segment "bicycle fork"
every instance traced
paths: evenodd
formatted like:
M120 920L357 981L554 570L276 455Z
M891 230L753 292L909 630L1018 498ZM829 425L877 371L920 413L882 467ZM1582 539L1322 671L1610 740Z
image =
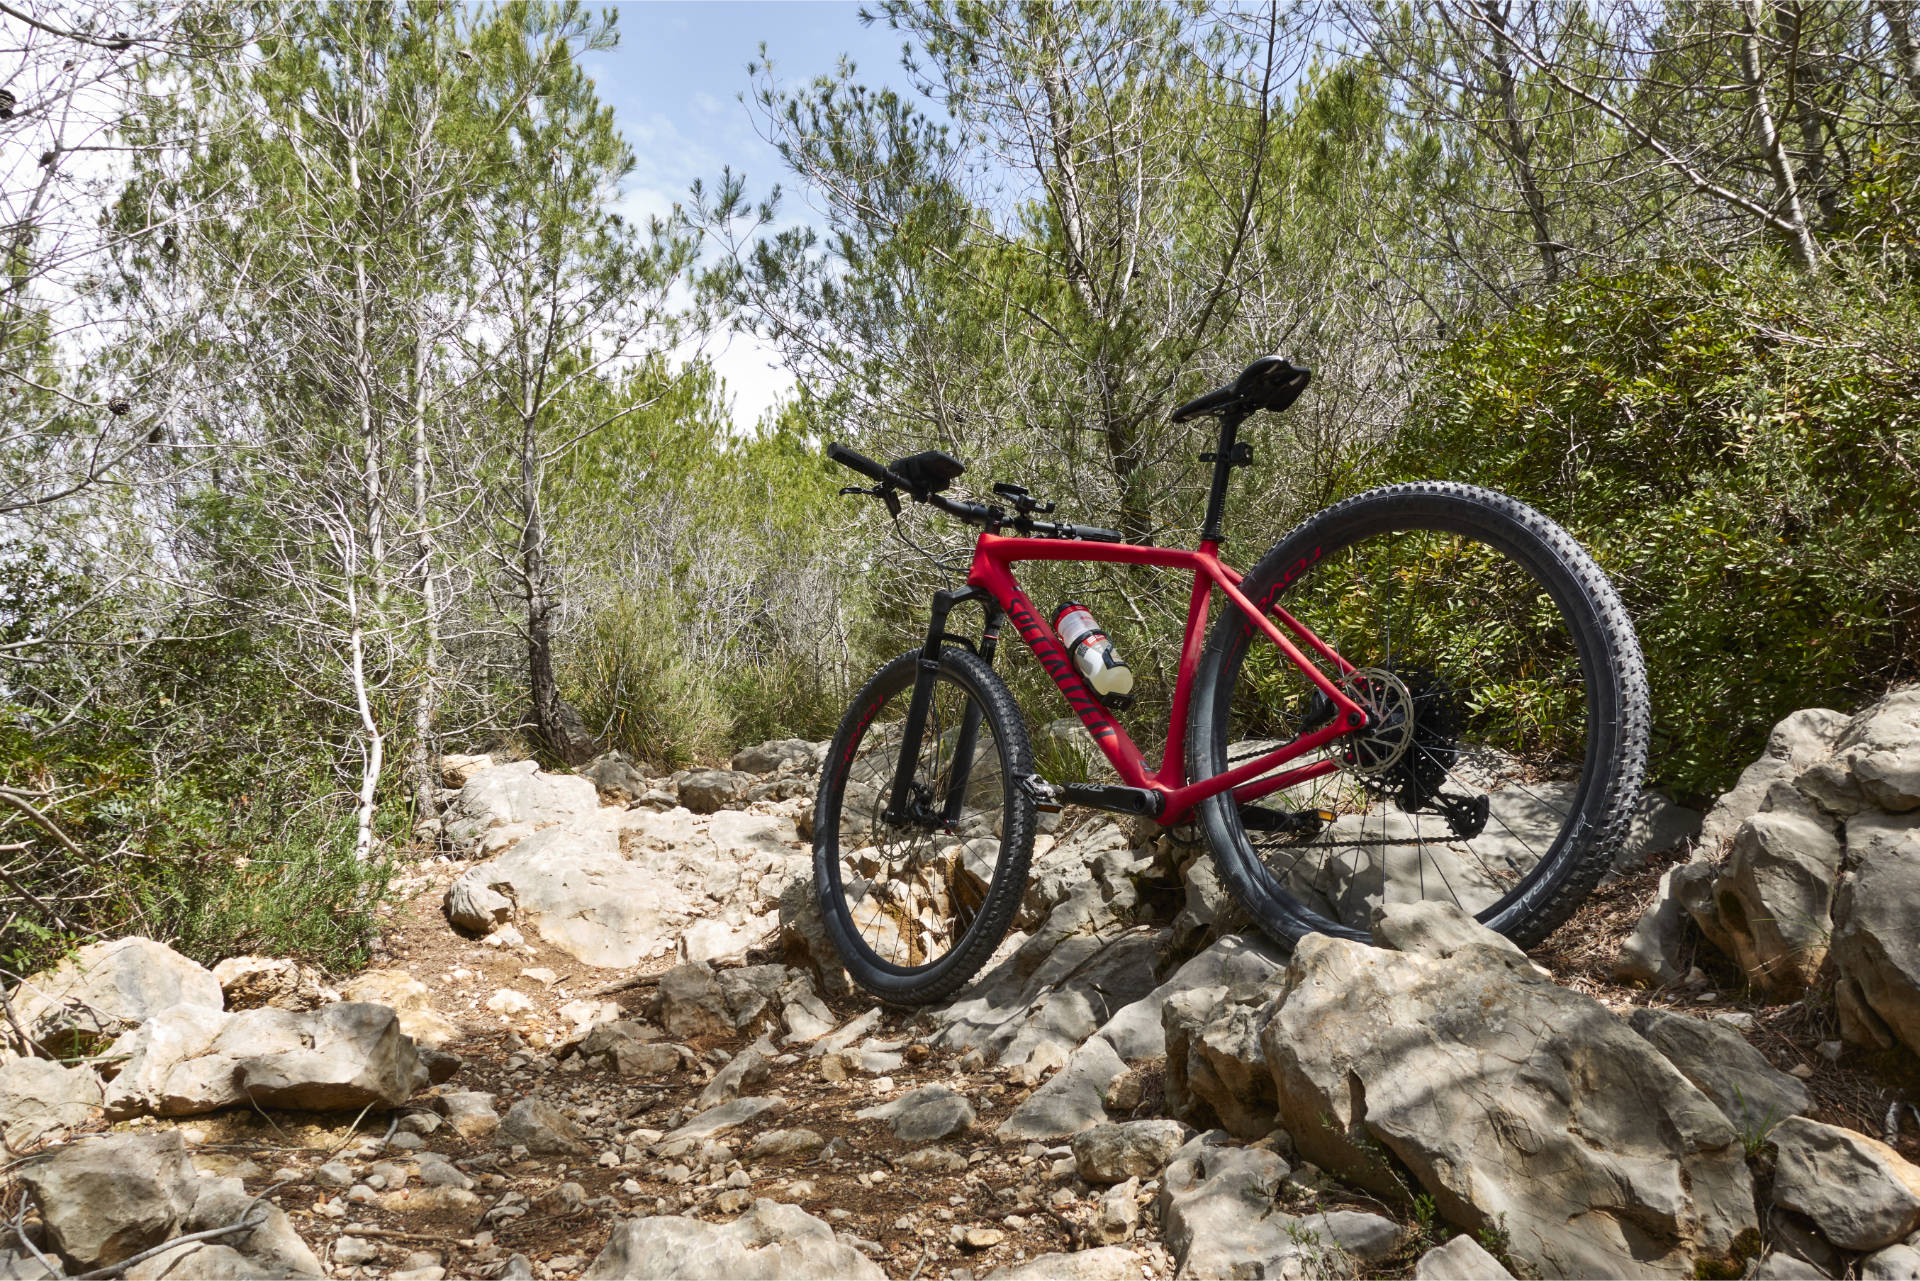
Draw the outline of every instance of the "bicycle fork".
M976 699L967 698L955 741L953 761L944 799L929 791L925 799L915 795L915 776L941 660L942 647L951 640L975 649L972 641L947 632L948 618L954 606L976 600L986 601L986 623L976 653L990 664L993 658L1003 617L989 593L978 587L968 587L958 592L936 591L925 642L921 650L888 805L882 818L895 826L919 825L951 829L961 816L983 712ZM939 746L935 744L936 774Z

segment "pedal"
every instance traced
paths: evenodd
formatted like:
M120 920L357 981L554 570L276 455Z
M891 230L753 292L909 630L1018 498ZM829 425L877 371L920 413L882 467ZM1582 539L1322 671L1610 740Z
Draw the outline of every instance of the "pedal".
M1029 774L1020 779L1020 787L1033 802L1039 813L1059 813L1064 805L1064 791L1037 774Z

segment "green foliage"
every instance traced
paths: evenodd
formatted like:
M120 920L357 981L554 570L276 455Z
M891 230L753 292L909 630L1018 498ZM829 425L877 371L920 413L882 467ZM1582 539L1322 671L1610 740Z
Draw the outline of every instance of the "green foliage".
M255 953L300 958L335 972L349 972L366 963L366 945L378 927L377 913L393 870L391 858L381 854L364 863L355 858L352 823L310 821L254 844L241 845L230 832L220 848L169 864L139 889L139 913L179 950L207 964L232 954Z
M1673 269L1582 279L1458 338L1432 357L1411 421L1382 468L1391 479L1438 477L1483 483L1534 504L1567 527L1591 549L1626 597L1648 661L1656 718L1651 780L1698 797L1721 790L1783 714L1808 705L1852 706L1882 683L1920 666L1920 473L1914 461L1920 448L1920 296L1841 281L1813 291L1801 280L1757 265L1744 273Z

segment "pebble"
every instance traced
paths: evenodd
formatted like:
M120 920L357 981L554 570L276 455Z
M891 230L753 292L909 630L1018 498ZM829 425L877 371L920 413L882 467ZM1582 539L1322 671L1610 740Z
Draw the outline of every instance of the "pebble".
M535 981L546 987L550 987L558 982L558 976L552 969L545 967L524 968L521 972L521 976Z
M312 1181L321 1187L342 1188L350 1186L354 1182L352 1168L344 1161L334 1160L325 1163L315 1169Z
M1788 1074L1804 1081L1812 1079L1816 1073L1812 1065L1804 1063L1800 1063L1789 1069Z
M378 1247L365 1239L345 1234L336 1240L333 1247L332 1258L335 1263L351 1267L377 1259L379 1254Z
M985 1250L1002 1243L1006 1238L1006 1233L998 1229L977 1227L969 1228L955 1227L952 1231L951 1238L955 1243L974 1250Z
M642 1185L636 1179L630 1178L621 1183L621 1190L625 1195L632 1196L640 1195L643 1191Z
M485 1003L486 1008L492 1012L508 1015L527 1012L533 1008L533 1002L526 995L512 989L504 988L497 990Z

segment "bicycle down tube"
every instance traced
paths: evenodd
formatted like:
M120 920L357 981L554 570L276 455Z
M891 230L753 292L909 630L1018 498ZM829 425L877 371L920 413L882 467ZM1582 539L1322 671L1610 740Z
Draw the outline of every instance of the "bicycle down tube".
M1336 761L1322 761L1267 778L1263 775L1365 725L1366 713L1301 651L1301 644L1345 674L1353 668L1330 646L1269 598L1256 605L1239 590L1240 575L1221 563L1211 539L1195 551L1124 544L980 534L967 585L985 591L1010 620L1126 785L1158 793L1163 801L1158 823L1178 823L1197 803L1230 788L1244 802L1338 770ZM1114 563L1189 570L1194 576L1165 748L1158 770L1150 772L1138 748L1083 681L1057 637L1016 581L1010 566L1028 560ZM1216 776L1191 782L1185 776L1185 740L1191 689L1205 637L1208 605L1215 589L1246 615L1335 706L1334 722ZM1313 563L1306 557L1294 574Z

